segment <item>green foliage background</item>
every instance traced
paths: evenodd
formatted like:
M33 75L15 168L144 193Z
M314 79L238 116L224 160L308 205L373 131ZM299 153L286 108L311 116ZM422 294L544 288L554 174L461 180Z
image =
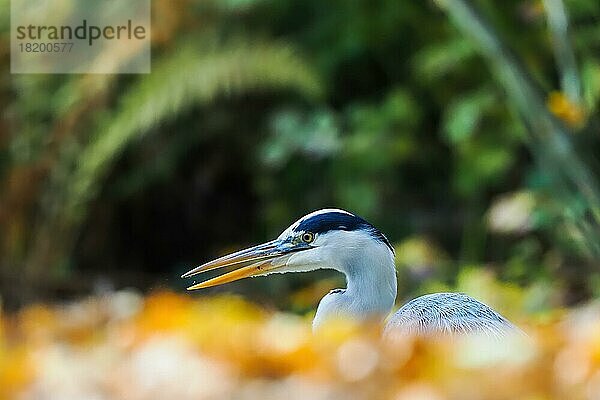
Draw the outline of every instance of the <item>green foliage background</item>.
M399 277L403 299L432 289L522 291L531 311L569 304L600 295L600 209L595 158L600 150L598 116L600 92L600 4L595 0L444 1L188 0L153 0L153 73L146 75L10 75L8 13L0 22L0 105L0 291L6 304L17 305L41 299L60 299L112 287L185 287L177 278L183 271L220 253L272 237L303 214L322 207L346 208L372 221L397 245ZM339 276L319 273L243 281L218 290L234 290L299 311L314 306L313 296L342 282ZM323 276L329 277L322 286L310 284Z

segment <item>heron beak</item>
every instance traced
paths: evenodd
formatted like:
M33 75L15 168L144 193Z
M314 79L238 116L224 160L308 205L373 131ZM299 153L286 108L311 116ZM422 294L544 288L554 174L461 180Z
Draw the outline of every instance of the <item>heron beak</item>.
M248 277L264 274L285 265L290 255L295 252L308 249L310 246L303 243L297 244L292 244L291 242L277 239L269 242L236 252L219 258L204 264L189 271L181 276L183 278L191 277L197 274L216 269L225 267L236 266L237 268L231 271L216 277L194 285L187 288L187 290L193 290L211 287L231 282Z

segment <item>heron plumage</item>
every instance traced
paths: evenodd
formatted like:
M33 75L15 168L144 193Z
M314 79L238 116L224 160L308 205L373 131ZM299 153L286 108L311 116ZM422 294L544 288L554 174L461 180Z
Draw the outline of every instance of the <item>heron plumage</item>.
M479 333L494 337L499 338L518 331L516 327L500 314L487 305L463 293L434 293L418 297L405 304L395 313L391 316L384 330L384 335L396 334L419 335L425 335L448 334L452 335L461 334Z

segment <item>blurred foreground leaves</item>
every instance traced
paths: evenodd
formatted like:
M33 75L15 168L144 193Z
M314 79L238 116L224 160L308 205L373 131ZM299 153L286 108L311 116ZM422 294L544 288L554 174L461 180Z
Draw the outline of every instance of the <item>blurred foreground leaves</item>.
M132 291L120 291L59 306L32 305L15 315L4 315L0 320L0 397L4 399L271 399L504 399L508 398L531 399L594 399L600 391L600 304L595 303L570 311L557 311L543 320L516 321L529 333L530 340L491 344L481 339L448 341L407 338L390 342L381 341L378 328L341 321L331 324L315 335L311 334L310 317L269 311L234 296L194 297L165 291L152 294L145 298Z

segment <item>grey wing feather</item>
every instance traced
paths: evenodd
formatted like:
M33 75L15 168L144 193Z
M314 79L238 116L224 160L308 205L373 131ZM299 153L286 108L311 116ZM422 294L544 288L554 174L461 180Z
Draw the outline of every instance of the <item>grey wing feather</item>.
M390 319L385 328L384 335L404 334L413 335L458 334L481 333L493 337L500 338L512 333L523 333L501 315L485 304L463 293L435 293L419 297L402 306Z

